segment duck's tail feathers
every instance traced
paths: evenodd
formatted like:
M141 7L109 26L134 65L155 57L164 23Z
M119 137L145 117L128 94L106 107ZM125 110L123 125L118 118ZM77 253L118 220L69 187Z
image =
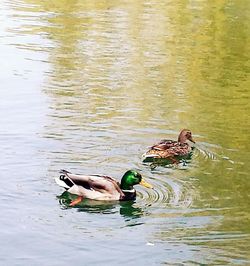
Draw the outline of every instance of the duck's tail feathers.
M145 158L159 158L160 156L156 154L143 154L142 157Z
M66 175L72 173L64 169L62 169L58 172L61 174L65 174Z
M157 154L152 154L144 153L142 156L143 163L144 162L150 162L150 161L161 157Z
M71 188L71 187L75 185L75 184L72 180L68 175L69 172L65 170L60 170L61 175L59 177L55 178L56 183L60 186L66 189L67 190Z

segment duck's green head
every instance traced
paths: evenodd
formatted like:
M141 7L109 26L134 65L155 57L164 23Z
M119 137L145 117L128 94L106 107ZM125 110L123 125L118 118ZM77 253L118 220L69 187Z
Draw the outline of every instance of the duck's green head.
M134 185L140 184L141 185L148 188L153 188L153 186L145 181L142 177L141 174L134 170L128 170L123 176L121 180L121 186L120 186L122 190L132 190Z

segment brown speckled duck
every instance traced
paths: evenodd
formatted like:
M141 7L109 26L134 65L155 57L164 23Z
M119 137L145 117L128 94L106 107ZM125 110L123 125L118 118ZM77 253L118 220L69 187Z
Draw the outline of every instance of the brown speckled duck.
M188 129L182 129L180 133L178 139L178 141L171 140L167 140L165 139L154 145L144 154L143 155L143 161L146 162L153 161L156 159L167 159L174 163L178 162L176 158L188 156L191 152L193 148L189 145L188 140L194 143L196 142L193 140L191 131Z

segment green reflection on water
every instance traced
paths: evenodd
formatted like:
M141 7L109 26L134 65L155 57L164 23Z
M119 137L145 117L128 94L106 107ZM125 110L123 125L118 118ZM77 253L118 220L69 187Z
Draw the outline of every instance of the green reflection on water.
M142 216L143 215L143 211L141 208L134 206L134 201L130 201L120 202L115 201L105 202L86 199L83 199L83 201L73 207L78 209L78 211L82 211L92 213L110 214L118 212L117 208L119 207L119 211L120 215L124 217L125 218L138 218ZM69 204L79 196L75 195L74 195L65 191L59 197L58 195L59 202L62 206L64 208L71 208Z

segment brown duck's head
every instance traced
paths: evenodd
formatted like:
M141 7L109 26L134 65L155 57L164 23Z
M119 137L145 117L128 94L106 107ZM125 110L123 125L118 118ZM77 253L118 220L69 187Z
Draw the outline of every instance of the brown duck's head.
M178 142L183 143L184 143L188 140L194 143L196 142L193 140L191 131L188 129L183 129L180 133L178 138Z

